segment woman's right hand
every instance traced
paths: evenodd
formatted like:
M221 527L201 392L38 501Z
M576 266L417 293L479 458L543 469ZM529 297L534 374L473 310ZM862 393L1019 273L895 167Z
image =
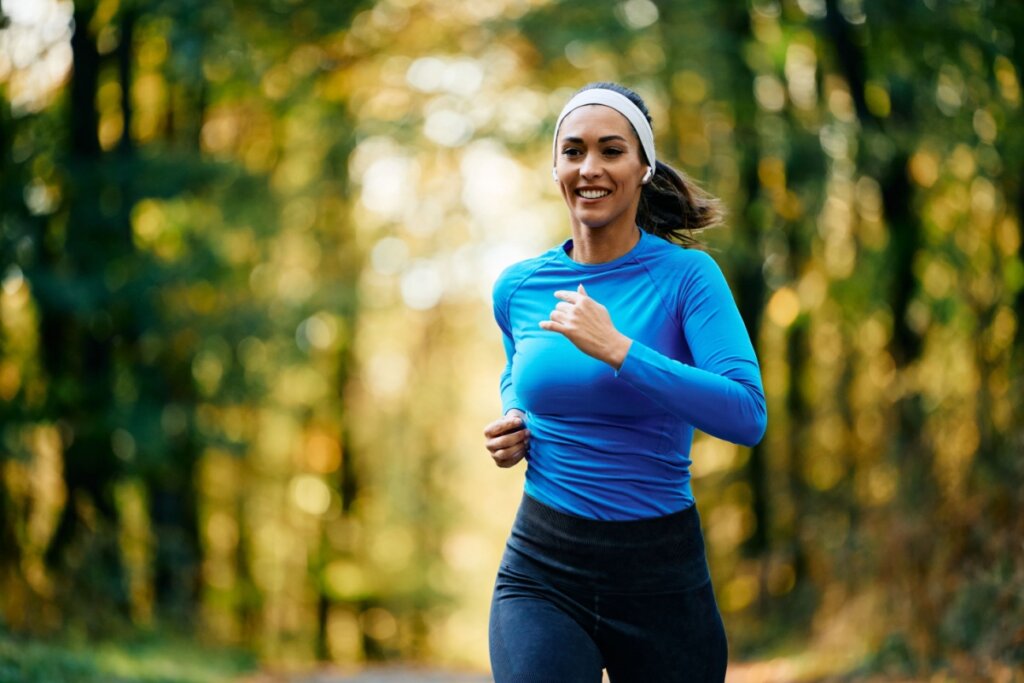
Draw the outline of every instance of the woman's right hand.
M525 415L521 410L511 409L505 416L487 425L484 430L484 434L487 439L486 446L497 466L505 468L512 467L525 457L529 442L529 431L525 427Z

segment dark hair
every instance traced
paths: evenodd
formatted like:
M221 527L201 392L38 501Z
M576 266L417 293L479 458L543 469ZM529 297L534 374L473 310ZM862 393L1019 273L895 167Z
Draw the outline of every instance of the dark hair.
M642 188L636 221L643 230L685 247L698 246L698 242L693 233L721 224L723 216L720 201L701 188L682 172L661 161L656 161L654 177ZM577 92L598 88L612 90L625 96L637 106L649 123L653 123L648 109L640 96L630 89L617 83L605 82L594 82L586 85ZM641 150L645 163L649 163L645 153Z

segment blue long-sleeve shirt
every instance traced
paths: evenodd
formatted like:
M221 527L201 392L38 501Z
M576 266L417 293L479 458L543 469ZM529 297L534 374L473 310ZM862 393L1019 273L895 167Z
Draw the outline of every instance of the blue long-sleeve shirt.
M660 516L692 506L689 455L694 429L745 446L759 442L766 428L766 407L758 363L750 339L720 268L706 252L681 248L643 231L635 248L613 261L597 264L578 264L567 255L571 239L541 255L510 266L498 277L493 291L494 315L503 334L507 363L500 380L503 410L522 409L531 435L524 491L539 501L565 512L595 519L618 520ZM581 282L589 296L606 307L617 330L634 340L619 370L582 352L561 334L538 327L558 302L555 290L575 290Z

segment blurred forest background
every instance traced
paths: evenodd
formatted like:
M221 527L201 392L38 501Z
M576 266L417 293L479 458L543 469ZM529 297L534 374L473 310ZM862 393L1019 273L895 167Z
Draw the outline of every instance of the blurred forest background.
M811 671L881 671L910 678L948 672L959 680L1018 680L1024 661L1024 157L1024 5L1006 0L593 0L1 0L0 51L0 633L47 638L173 629L205 642L242 645L274 665L406 659L487 670L486 618L494 574L521 491L523 469L498 470L483 449L482 426L497 416L501 345L489 302L491 284L504 265L547 249L569 235L565 211L549 177L551 125L567 96L589 80L619 80L637 89L651 105L660 152L725 201L729 225L703 237L725 271L759 352L769 404L769 433L753 450L697 435L693 471L718 595L736 661L785 657L791 681Z

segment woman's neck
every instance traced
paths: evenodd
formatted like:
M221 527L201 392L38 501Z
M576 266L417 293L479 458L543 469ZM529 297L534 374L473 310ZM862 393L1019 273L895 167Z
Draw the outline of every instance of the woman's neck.
M591 228L581 225L573 225L573 234L572 247L568 254L574 261L585 264L596 264L609 262L623 256L635 247L641 237L639 228L634 225L624 228L618 228L610 225L599 228Z

